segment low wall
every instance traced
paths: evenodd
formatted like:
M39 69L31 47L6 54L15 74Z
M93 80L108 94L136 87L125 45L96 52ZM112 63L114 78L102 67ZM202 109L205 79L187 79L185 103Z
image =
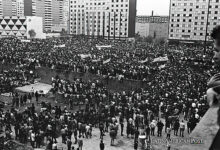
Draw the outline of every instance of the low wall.
M102 81L109 90L114 91L122 91L135 90L146 86L148 86L140 81L125 80L122 82L119 81L115 79L110 79L109 78L108 83L103 77L89 73L85 73L69 72L64 72L61 70L53 70L47 67L41 67L36 70L38 74L41 78L41 82L49 84L51 84L51 79L57 75L61 78L66 79L70 81L73 81L74 78L82 78L83 81L94 80L98 79Z

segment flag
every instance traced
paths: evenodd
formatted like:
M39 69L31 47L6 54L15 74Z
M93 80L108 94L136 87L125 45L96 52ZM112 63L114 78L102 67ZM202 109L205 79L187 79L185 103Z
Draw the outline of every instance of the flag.
M63 45L55 45L54 48L60 47L58 48L64 48L65 46L65 44L61 44Z
M165 63L164 65L159 66L159 69L162 69L166 67Z
M105 61L103 61L103 64L109 63L111 60L111 58L110 58Z
M78 55L82 58L80 59L91 58L92 57L91 54L80 54Z
M148 61L148 58L144 59L146 60L139 61L139 63L143 63L142 64Z
M97 60L92 60L92 62L98 62L102 60L99 59L95 59Z
M169 60L167 56L165 57L159 57L154 59L153 62L161 62L168 61Z

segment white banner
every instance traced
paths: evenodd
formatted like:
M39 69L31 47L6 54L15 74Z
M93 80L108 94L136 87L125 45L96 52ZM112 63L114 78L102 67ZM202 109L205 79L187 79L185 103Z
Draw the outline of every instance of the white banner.
M105 61L103 61L103 64L109 63L111 61L111 57L110 59L108 59Z
M103 48L111 48L113 46L109 45L96 45L96 48L100 50Z
M165 57L159 57L154 59L153 62L161 62L168 61L169 60L167 56Z
M54 48L64 48L65 46L65 44L61 44L63 45L55 45Z

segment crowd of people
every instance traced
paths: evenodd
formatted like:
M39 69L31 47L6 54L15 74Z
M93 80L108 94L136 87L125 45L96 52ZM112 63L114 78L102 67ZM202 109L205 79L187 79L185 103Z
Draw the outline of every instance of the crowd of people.
M174 131L174 135L184 137L184 131L187 125L188 133L193 130L200 119L206 112L208 108L205 95L207 88L207 81L215 72L211 60L212 55L210 47L205 54L203 48L197 45L170 45L166 44L158 45L150 43L119 41L112 41L101 39L92 39L82 36L77 37L53 39L41 40L34 40L30 42L22 42L18 39L0 39L0 58L2 65L7 64L13 64L20 68L9 71L4 70L0 81L3 87L7 87L7 91L13 92L15 87L24 85L24 80L36 78L35 67L45 67L70 72L91 73L101 76L107 80L110 78L123 81L124 80L141 81L148 86L141 87L136 90L112 92L106 88L105 83L99 80L92 79L87 82L79 78L69 81L58 76L52 78L52 93L61 95L68 100L69 106L62 109L61 107L43 103L40 112L36 111L34 104L21 113L15 109L19 107L19 100L22 105L26 103L27 99L32 99L33 94L26 95L19 98L18 94L13 95L13 109L1 112L1 128L3 125L7 140L11 138L12 127L14 128L15 134L15 139L25 144L29 140L33 147L40 147L45 144L48 150L55 150L57 146L57 136L62 135L62 143L67 144L68 150L77 142L79 150L83 145L83 138L92 138L92 132L94 127L100 128L100 149L104 150L103 135L108 131L112 140L110 145L113 145L116 136L124 136L124 132L129 137L134 137L134 148L136 148L139 135L146 135L146 140L151 136L155 136L155 128L157 128L157 136L162 136L162 131L165 130L169 140L172 129ZM81 109L75 113L71 113L74 104L78 105L82 103L85 105L85 109ZM96 45L106 45L100 48ZM73 143L71 136L75 139ZM160 120L165 118L165 122ZM118 135L119 128L121 134ZM25 76L23 72L27 72Z

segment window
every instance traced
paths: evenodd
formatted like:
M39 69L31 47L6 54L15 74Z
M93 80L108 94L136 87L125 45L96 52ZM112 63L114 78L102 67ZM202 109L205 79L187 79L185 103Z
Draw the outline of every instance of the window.
M199 7L200 6L196 6L197 10Z
M203 33L200 33L200 36L203 36Z
M218 11L215 11L215 14L218 14Z

